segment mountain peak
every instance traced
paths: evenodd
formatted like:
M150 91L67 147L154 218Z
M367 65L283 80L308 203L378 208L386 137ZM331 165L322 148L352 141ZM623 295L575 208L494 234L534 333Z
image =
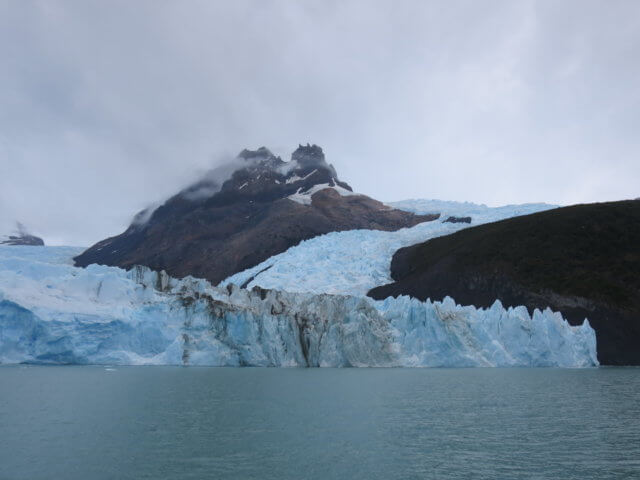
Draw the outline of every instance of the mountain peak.
M255 265L307 239L330 232L357 229L395 230L435 219L437 215L422 216L394 209L366 196L353 193L349 185L339 180L334 168L326 162L324 153L318 145L299 146L293 153L290 162L284 162L265 147L242 151L235 160L212 170L199 181L169 199L156 209L140 213L129 228L122 234L99 242L75 259L77 266L98 263L129 268L138 264L158 270L164 270L175 276L193 275L216 283L233 274Z
M44 242L41 238L36 236L29 233L24 225L20 222L16 222L16 229L12 234L4 236L0 236L0 245L15 245L38 246L43 246Z
M261 147L256 150L245 149L236 157L241 160L240 166L235 169L228 179L223 182L220 191L227 194L222 201L227 202L234 198L228 195L237 195L236 200L245 201L246 197L267 196L272 199L290 197L298 192L306 192L315 187L325 185L333 188L337 185L345 190L352 191L351 187L347 184L338 180L338 176L333 166L327 163L322 148L317 145L301 145L291 154L291 161L287 162L276 156L267 147Z
M244 149L238 154L238 158L248 159L259 158L269 158L274 157L273 153L269 149L263 146L255 150Z
M291 159L296 162L302 168L328 165L326 163L324 152L321 147L315 144L311 145L308 142L306 146L300 145L292 154Z
M255 150L243 149L237 156L238 159L240 159L257 164L269 164L278 165L284 163L281 158L273 154L269 149L263 146Z

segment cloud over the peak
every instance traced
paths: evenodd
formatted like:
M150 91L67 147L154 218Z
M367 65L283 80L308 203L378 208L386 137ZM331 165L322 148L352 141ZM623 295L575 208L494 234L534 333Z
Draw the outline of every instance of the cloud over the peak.
M121 231L136 211L175 192L240 149L265 145L286 159L300 142L320 144L340 175L357 190L383 200L422 197L468 200L496 204L535 201L566 203L638 197L640 141L636 131L640 121L640 3L632 1L432 1L252 1L216 2L28 0L0 2L0 169L0 223L21 220L50 243L86 244Z

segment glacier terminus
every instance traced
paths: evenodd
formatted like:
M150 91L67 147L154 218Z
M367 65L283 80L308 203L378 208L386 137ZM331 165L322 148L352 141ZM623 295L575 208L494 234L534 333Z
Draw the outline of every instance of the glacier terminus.
M92 265L84 269L72 266L71 258L81 250L69 247L26 247L2 246L0 250L0 363L241 366L398 367L558 366L565 367L584 367L598 365L595 334L587 320L580 326L570 326L560 315L549 310L528 313L524 307L506 309L497 301L489 310L457 305L450 297L441 302L423 302L405 297L375 301L364 296L242 288L230 283L217 288L204 280L192 278L176 279L144 267L136 267L128 271L115 267Z

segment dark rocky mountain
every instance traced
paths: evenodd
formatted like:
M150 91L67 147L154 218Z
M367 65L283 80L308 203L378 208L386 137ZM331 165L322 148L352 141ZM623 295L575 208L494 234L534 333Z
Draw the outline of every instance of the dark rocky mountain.
M285 162L263 147L255 151L243 150L233 163L213 170L201 180L172 197L156 210L140 212L124 233L99 242L75 258L76 265L85 266L94 263L130 268L135 265L144 265L156 270L164 270L174 277L194 276L207 279L215 284L233 274L255 265L309 238L334 231L357 229L395 230L438 218L438 215L418 215L394 209L366 196L355 194L347 183L340 181L333 166L327 163L321 147L307 144L298 148L292 155L290 162Z
M401 295L409 295L423 300L427 298L438 300L449 294L459 303L488 307L498 298L506 306L526 305L530 310L549 307L560 312L573 324L579 324L587 317L596 332L599 359L602 364L623 365L640 365L640 200L570 206L470 228L450 235L398 250L392 259L391 274L395 282L371 290L368 295L377 299Z
M18 222L16 225L16 230L14 233L4 236L0 236L0 245L10 245L33 246L43 246L44 242L43 239L34 235L30 234L22 224Z

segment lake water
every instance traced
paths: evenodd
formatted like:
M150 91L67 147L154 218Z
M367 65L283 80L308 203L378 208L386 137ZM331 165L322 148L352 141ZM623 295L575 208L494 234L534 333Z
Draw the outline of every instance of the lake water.
M605 479L640 478L640 368L559 369L256 369L153 367L57 367L13 366L0 368L0 479L360 479L521 479Z

